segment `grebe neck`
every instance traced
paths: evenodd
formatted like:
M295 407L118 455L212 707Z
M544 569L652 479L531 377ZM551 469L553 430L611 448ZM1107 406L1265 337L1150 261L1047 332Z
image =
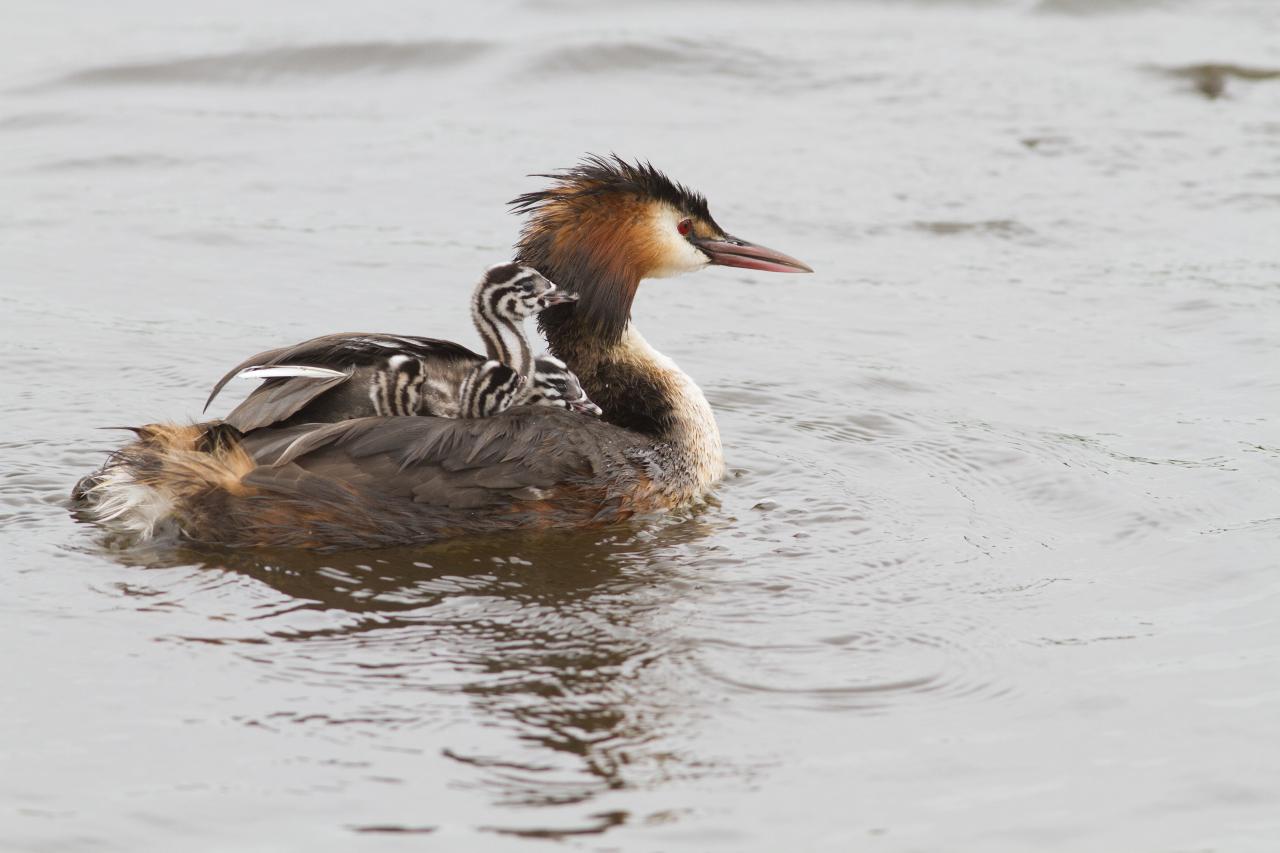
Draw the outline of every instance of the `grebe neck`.
M488 358L505 364L528 381L532 378L534 367L532 352L523 327L520 323L498 313L480 291L472 300L471 312L473 322L484 343Z
M720 434L712 409L698 385L669 358L653 348L629 322L616 342L607 344L575 327L572 318L562 317L558 325L554 316L545 324L551 349L576 374L590 398L602 409L604 420L651 437L693 491L707 487L723 475L724 465Z
M631 307L641 279L638 265L628 263L624 252L602 257L579 244L557 245L551 234L532 230L520 244L517 262L536 268L565 291L579 295L576 304L551 306L537 316L550 348L576 375L590 399L603 410L602 419L651 438L667 461L672 483L696 493L718 479L724 470L720 435L712 411L699 386L671 360L651 347L630 322Z

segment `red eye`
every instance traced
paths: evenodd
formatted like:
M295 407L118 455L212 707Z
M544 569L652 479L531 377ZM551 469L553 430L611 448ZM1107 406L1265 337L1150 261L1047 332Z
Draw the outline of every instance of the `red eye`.
M686 236L690 234L692 230L692 221L689 219L684 219L678 223L677 228L678 231L681 235Z

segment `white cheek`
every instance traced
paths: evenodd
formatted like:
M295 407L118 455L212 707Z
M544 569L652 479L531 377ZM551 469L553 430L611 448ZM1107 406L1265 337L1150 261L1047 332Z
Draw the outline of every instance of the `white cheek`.
M662 249L660 253L664 263L649 272L649 277L655 278L668 277L698 270L710 264L709 258L702 252L694 247L678 230L678 224L681 219L679 212L669 208L660 210L654 218L654 224Z

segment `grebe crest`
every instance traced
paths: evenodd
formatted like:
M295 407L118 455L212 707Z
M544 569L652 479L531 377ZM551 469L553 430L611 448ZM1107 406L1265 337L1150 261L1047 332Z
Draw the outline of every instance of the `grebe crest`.
M704 196L671 179L647 162L631 163L617 156L588 155L577 166L555 173L539 175L554 181L548 188L520 195L509 203L514 212L529 215L517 245L518 260L553 278L561 288L579 296L578 305L552 308L539 316L540 327L572 348L576 339L590 341L593 346L612 346L621 341L641 279L669 277L717 265L781 272L812 272L806 264L783 254L731 236L714 221ZM565 355L552 340L558 355Z

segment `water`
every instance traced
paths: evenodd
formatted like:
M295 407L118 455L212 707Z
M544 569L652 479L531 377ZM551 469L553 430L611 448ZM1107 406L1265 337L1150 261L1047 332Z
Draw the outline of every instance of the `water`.
M1272 851L1280 842L1280 558L1280 431L1275 416L1280 318L1280 7L1270 2L1071 0L838 5L652 4L624 12L570 1L431 8L395 0L346 6L227 4L176 13L166 4L32 4L8 10L0 38L0 295L4 320L3 539L0 848L25 851L446 850L804 851ZM718 413L731 470L714 507L645 526L332 557L120 551L66 515L68 488L123 437L97 427L196 417L211 382L248 353L333 330L377 329L471 340L464 295L480 268L506 257L518 226L502 204L587 150L645 157L704 192L728 230L803 258L820 272L807 278L717 270L642 287L637 325L702 384Z

